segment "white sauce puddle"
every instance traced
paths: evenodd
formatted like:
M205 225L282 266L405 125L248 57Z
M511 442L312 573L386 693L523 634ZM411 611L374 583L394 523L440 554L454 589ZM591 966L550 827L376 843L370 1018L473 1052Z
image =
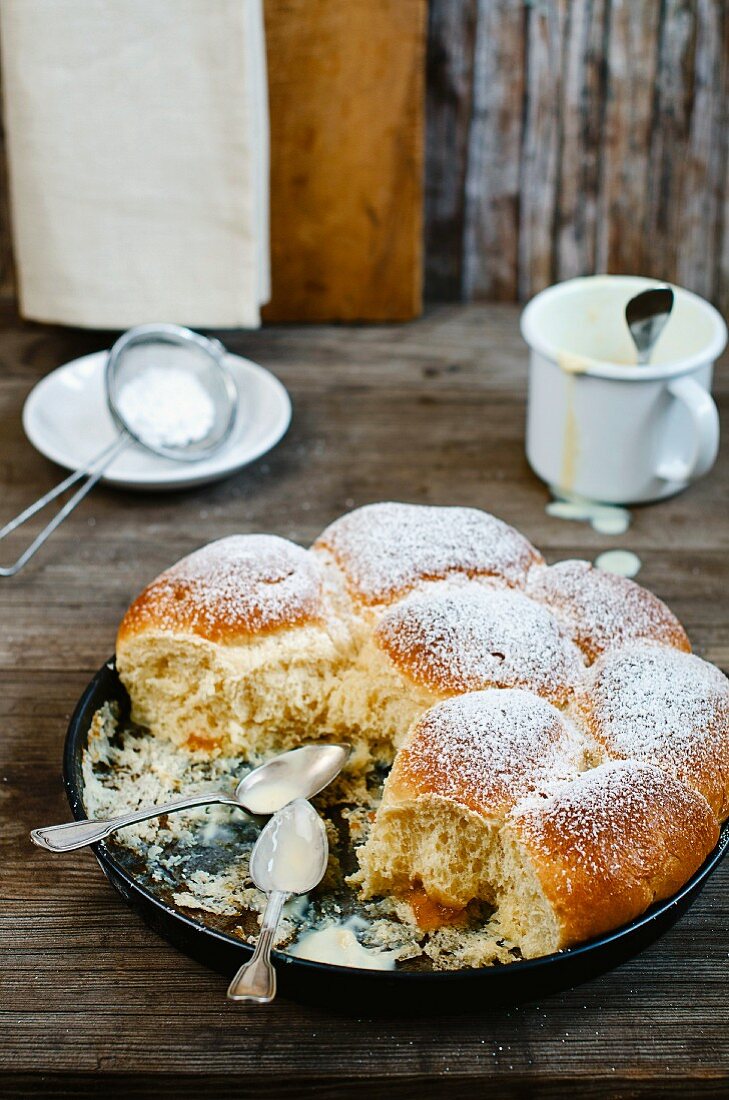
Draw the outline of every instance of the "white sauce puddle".
M360 918L354 917L341 924L335 924L303 934L296 943L286 949L287 953L296 957L324 963L361 969L382 970L394 970L397 952L391 951L378 951L364 946L357 940L355 932L367 926Z
M634 552L619 549L602 552L595 560L595 566L607 572L630 578L635 576L640 570L642 563L639 557Z
M556 490L552 490L556 499L544 506L547 514L554 517L577 522L589 522L595 531L608 535L624 534L630 526L631 514L627 509L617 506L601 504L581 498L563 499Z

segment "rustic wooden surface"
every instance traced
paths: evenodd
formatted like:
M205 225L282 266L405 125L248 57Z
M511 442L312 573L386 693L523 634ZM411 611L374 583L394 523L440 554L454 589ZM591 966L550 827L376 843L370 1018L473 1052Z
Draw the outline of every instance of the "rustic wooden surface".
M324 0L265 0L269 74L271 135L271 227L272 301L263 312L266 320L404 320L416 316L421 310L422 268L422 168L423 152L426 0L347 0L346 5Z
M581 988L514 1009L483 1008L469 1017L358 1019L281 1000L268 1010L242 1011L225 1004L225 980L178 953L150 932L107 884L89 851L56 858L29 845L29 828L69 817L59 778L66 719L90 675L113 649L116 625L129 599L164 566L208 539L240 531L273 531L305 543L342 510L382 498L489 508L523 530L553 560L575 555L592 558L614 540L544 514L547 492L529 471L523 455L525 357L513 306L431 307L423 320L406 327L357 328L285 327L226 337L228 344L269 366L292 390L295 413L290 433L276 449L245 472L213 487L163 496L96 490L25 574L0 584L0 1090L3 1096L273 1096L506 1097L726 1096L729 1092L726 991L729 954L729 860L723 864L686 918L643 955ZM729 465L726 443L716 470L688 493L654 507L636 509L632 529L617 541L642 556L642 580L668 601L686 625L699 653L728 669L727 596ZM19 426L22 401L41 374L73 356L109 345L106 335L10 324L0 334L0 502L7 517L55 482L59 471L32 450ZM718 396L729 438L729 374L726 361L717 378Z
M644 274L677 281L729 310L729 8L723 0L666 0L663 4L608 0L431 0L428 47L426 189L426 294L466 300L527 298L553 281L596 271Z

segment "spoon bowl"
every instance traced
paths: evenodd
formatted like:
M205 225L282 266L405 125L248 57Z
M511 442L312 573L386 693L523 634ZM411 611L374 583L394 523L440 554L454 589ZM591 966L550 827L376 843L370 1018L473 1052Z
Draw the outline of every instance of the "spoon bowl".
M350 752L350 746L343 744L308 744L282 754L268 761L244 777L239 783L235 792L235 798L245 809L254 814L272 815L297 798L310 799L326 787L342 768Z
M301 895L311 890L322 880L328 862L328 844L325 826L320 816L305 799L296 799L274 815L263 829L252 851L250 862L250 874L255 885L267 894L277 891L287 894Z
M630 299L625 308L625 319L637 349L639 365L647 365L650 361L654 347L670 317L674 303L674 292L670 286L658 286L649 288Z

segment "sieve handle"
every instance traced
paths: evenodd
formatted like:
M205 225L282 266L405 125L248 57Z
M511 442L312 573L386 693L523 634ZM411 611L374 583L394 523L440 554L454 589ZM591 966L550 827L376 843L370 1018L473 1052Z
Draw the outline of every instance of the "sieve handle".
M130 443L130 436L125 433L100 452L88 464L70 475L7 523L0 531L0 542L68 489L86 477L87 479L36 537L12 565L0 568L0 578L13 576L21 570L62 522L77 506L97 483L114 458Z

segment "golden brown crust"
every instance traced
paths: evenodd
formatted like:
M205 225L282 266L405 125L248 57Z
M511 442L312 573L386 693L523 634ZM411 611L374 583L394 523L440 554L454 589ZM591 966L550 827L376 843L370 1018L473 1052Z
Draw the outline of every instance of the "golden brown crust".
M119 628L117 645L148 630L192 634L214 642L231 644L242 638L319 619L321 615L322 582L319 564L307 551L281 538L265 535L240 535L218 540L185 557L153 581L130 606Z
M550 611L518 591L486 587L481 582L446 581L414 593L385 611L375 630L375 640L397 668L415 683L443 696L494 687L523 687L559 705L567 702L584 669L581 655Z
M581 750L572 730L556 708L529 692L519 689L492 689L471 693L443 702L428 710L412 729L405 745L398 754L386 784L382 807L386 808L426 795L436 795L453 801L481 814L501 815L530 793L545 786L556 777L576 775L581 761Z
M472 508L440 507L384 502L363 507L339 518L324 531L314 544L314 549L327 551L342 571L351 596L365 605L388 603L412 589L421 581L439 580L455 573L469 577L492 576L513 587L523 587L530 568L544 560L538 551L516 530L490 514Z
M436 900L457 905L504 890L503 928L509 918L508 883L515 884L514 932L526 951L552 951L558 924L563 946L624 923L682 885L717 841L717 818L729 817L729 683L719 670L692 656L682 627L665 605L635 583L595 570L587 562L565 562L548 569L529 542L501 521L472 509L385 504L369 506L340 519L319 537L316 554L273 536L236 536L204 547L158 577L130 607L119 630L121 674L148 706L149 724L201 754L220 750L236 721L236 744L246 746L252 730L271 748L282 729L341 737L333 691L352 694L343 673L356 673L357 705L342 713L372 751L378 737L397 746L410 720L438 696L455 695L421 715L395 760L369 842L369 882L386 882L388 865L404 889L420 879ZM447 867L444 857L467 828L467 838ZM275 638L249 647L244 643L278 629ZM531 919L535 899L542 907L543 924ZM261 686L262 653L272 678ZM325 629L286 633L313 622ZM223 645L240 645L221 660ZM394 716L383 737L383 714ZM172 702L180 705L166 730ZM265 698L275 718L263 717ZM250 698L244 719L240 700ZM555 706L569 705L569 718Z
M651 592L631 580L594 567L587 561L567 560L544 569L536 569L529 576L527 588L530 596L548 606L570 631L572 637L590 662L611 646L634 640L655 641L689 653L691 648L689 640L681 624L667 606Z
M695 656L667 647L637 642L605 653L586 674L584 686L575 699L576 710L593 736L612 758L633 759L654 764L676 776L703 794L720 820L729 816L729 681L719 669Z
M620 926L638 916L652 903L671 896L698 869L717 842L720 829L704 797L656 767L631 761L611 762L587 772L546 800L533 799L512 814L506 827L527 850L544 893L555 914L561 931L561 946L568 946Z

